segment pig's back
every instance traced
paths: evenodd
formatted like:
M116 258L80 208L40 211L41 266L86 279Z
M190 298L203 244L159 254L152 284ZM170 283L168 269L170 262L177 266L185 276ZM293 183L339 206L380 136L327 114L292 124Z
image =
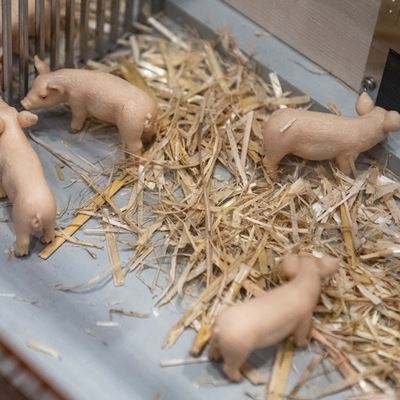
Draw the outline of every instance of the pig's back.
M44 175L42 166L38 156L22 131L12 133L5 131L0 139L0 172L3 186L11 202L14 202L16 195L20 193L32 197L37 197L46 196L49 190Z
M250 347L265 347L276 343L291 334L304 316L309 312L309 301L301 301L306 296L291 282L279 288L272 290L264 295L246 302L229 308L222 312L216 321L215 330L222 340L230 342L233 346L235 342L243 342L244 338L249 342Z
M74 90L78 93L83 92L89 94L98 94L99 91L104 92L107 98L115 101L128 100L133 97L138 98L145 98L150 97L147 93L123 79L111 74L98 71L93 71L78 69L63 69L56 72L58 76L65 75L63 79L69 79L71 87L68 90ZM74 91L69 94L73 95Z
M69 102L78 102L87 110L89 114L101 120L109 122L116 125L124 113L129 113L138 120L143 119L147 114L154 115L157 107L155 100L145 92L119 77L106 73L94 71L77 70L60 70L59 75L60 82L64 81L68 92ZM66 71L66 75L62 76L63 71Z
M383 116L373 114L360 117L345 117L337 116L332 114L299 110L286 109L275 112L264 125L264 134L265 146L267 146L269 141L276 141L279 145L284 147L290 153L312 160L330 159L343 152L347 152L355 148L361 151L369 148L383 139L379 135L384 133L381 128L383 120Z

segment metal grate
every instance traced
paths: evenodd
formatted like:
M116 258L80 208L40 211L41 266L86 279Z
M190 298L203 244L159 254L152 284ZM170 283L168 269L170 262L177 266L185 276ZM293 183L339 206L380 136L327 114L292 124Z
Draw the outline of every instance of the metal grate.
M28 88L30 72L33 71L29 61L36 53L41 59L49 57L51 68L56 69L62 67L74 67L84 64L90 58L98 58L104 55L115 45L118 38L126 32L133 31L136 22L143 21L143 11L146 6L150 12L157 12L163 7L163 0L152 1L134 0L0 0L2 13L2 46L3 50L2 75L3 99L9 103L16 97L20 98L26 94Z

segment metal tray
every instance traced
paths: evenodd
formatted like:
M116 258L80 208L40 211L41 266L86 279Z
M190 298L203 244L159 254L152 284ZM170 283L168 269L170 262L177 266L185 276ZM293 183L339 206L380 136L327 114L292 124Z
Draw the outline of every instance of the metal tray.
M183 311L189 299L179 300L159 310L154 310L153 305L160 289L153 292L133 274L128 275L125 286L115 288L110 280L92 290L71 293L58 290L57 285L75 286L109 269L109 263L106 249L91 249L98 258L92 258L84 248L66 243L47 262L36 257L42 246L38 240L33 241L31 255L23 259L11 258L9 252L14 240L13 223L3 221L0 225L1 251L0 309L1 313L0 330L24 356L74 399L81 400L169 399L173 400L265 398L265 386L253 386L247 381L241 384L230 384L222 375L220 363L203 363L164 368L160 367L160 360L188 357L188 350L194 337L193 331L187 331L174 347L167 351L161 350L164 336ZM256 37L257 26L220 1L171 0L166 2L167 23L196 26L203 35L211 34L217 27L228 26L233 30L240 47L254 50L256 61L270 69L278 71L283 78L302 91L310 94L317 103L324 104L329 100L335 100L344 114L352 114L356 94L329 75L299 54L271 36ZM82 167L89 168L78 156L88 159L95 166L100 161L105 165L111 165L118 156L117 137L113 129L107 132L71 135L67 130L70 117L65 108L40 113L40 122L32 131L32 135L76 160ZM56 196L59 210L70 209L58 222L64 225L71 217L71 211L92 194L85 184L76 181L76 172L64 167L65 181L58 180L54 166L60 161L35 142L34 146L45 168L46 176ZM95 322L109 320L109 307L117 304L124 308L150 314L149 318L113 317L121 324L117 327L98 327ZM274 361L275 347L254 353L252 362L263 371L269 371ZM339 375L334 371L327 375L314 378L302 394L311 396L314 391L338 379ZM26 346L26 340L34 340L52 347L59 352L59 360L34 351ZM105 246L104 237L85 235L85 229L98 228L97 222L91 220L77 233L78 238ZM294 362L298 372L305 368L316 348L296 352ZM132 254L132 249L120 242L121 259L125 262ZM0 210L0 218L10 221L10 209L4 201ZM128 188L116 195L117 201L123 202L131 192ZM292 370L288 385L289 390L297 380L296 372ZM153 255L146 261L150 266L163 261ZM150 268L142 276L151 282L155 272ZM351 392L346 392L326 398L341 399ZM126 235L126 241L136 240L133 235ZM161 249L163 238L161 234L158 240ZM327 363L326 368L333 370Z

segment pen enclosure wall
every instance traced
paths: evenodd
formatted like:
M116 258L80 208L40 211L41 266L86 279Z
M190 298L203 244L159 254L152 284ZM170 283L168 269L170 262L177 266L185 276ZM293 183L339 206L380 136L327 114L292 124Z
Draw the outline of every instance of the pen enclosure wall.
M1 16L2 72L1 77L3 97L5 101L10 102L23 96L28 90L30 75L33 71L32 58L36 54L41 58L49 58L52 69L67 67L74 67L84 64L88 59L101 57L116 45L117 39L127 32L134 30L135 24L142 20L144 13L158 10L163 2L157 1L129 0L1 0Z

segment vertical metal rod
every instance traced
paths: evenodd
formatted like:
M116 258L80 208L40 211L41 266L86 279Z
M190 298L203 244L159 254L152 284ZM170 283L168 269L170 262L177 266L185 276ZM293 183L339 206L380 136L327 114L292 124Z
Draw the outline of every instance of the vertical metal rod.
M145 23L146 21L146 19L143 10L144 6L144 0L135 0L134 6L135 4L134 11L134 22L138 22Z
M89 38L88 35L89 31L88 27L89 13L89 0L81 0L81 5L80 28L80 54L82 61L86 64L88 57L88 42Z
M35 50L37 55L43 60L45 56L45 38L46 34L45 25L46 21L45 14L45 9L44 0L35 0Z
M119 35L119 24L120 4L120 0L111 0L111 18L110 25L111 23L110 36L110 40L112 44L116 44L115 43Z
M104 53L104 24L105 20L104 7L104 0L97 0L96 17L96 52L98 56L102 56Z
M28 87L28 59L29 55L28 46L29 45L28 38L28 27L29 23L28 18L28 4L26 0L19 0L19 94L21 97L25 95L27 91Z
M125 7L124 26L124 31L127 32L132 31L133 15L133 0L125 0Z
M74 20L75 12L75 0L66 0L65 29L65 66L70 68L74 66L74 28L75 28L74 24L75 18Z
M2 28L3 62L3 74L4 100L9 103L12 99L12 37L11 14L11 0L2 0Z
M50 61L50 66L52 70L56 69L58 68L59 52L59 48L60 26L60 0L51 0L51 38Z

